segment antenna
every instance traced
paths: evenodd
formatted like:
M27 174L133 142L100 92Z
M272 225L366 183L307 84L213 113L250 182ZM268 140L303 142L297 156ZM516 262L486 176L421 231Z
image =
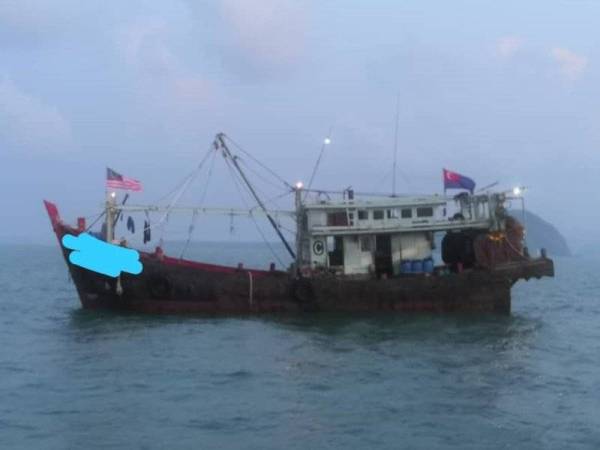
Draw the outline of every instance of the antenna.
M482 192L492 188L499 184L499 181L496 181L483 187L477 190L476 192Z
M400 102L400 95L398 92L397 98L396 111L395 126L394 149L393 165L392 184L392 196L396 196L396 185L397 163L397 156L398 138L399 124Z
M312 171L309 182L305 191L305 199L312 186L315 177L323 155L326 147L331 143L331 138L333 130L333 125L329 128L329 132L327 136L324 140L319 154Z

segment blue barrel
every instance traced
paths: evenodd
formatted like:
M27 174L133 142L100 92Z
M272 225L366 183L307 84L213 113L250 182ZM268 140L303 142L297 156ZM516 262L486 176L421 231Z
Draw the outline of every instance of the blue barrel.
M423 272L423 260L413 260L411 264L411 271L414 273L419 273Z
M428 258L423 261L423 271L426 273L433 273L434 269L434 265L433 258Z
M401 263L401 272L404 273L410 273L412 269L410 260L402 260Z

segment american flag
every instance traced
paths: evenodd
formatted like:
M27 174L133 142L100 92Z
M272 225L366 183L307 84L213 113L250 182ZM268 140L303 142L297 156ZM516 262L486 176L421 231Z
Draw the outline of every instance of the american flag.
M107 169L106 187L110 189L121 189L135 191L141 191L142 187L141 183L137 180L126 177L120 174L109 168Z

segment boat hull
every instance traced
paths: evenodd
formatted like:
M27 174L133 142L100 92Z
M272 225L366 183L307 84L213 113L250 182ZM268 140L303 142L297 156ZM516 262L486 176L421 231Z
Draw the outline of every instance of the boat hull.
M78 234L78 231L62 223L55 206L47 202L46 207L83 308L174 314L258 314L284 312L365 312L386 311L409 312L444 312L467 311L509 313L511 309L511 286L520 279L537 278L554 275L553 261L546 258L530 259L503 265L490 270L469 270L458 274L442 275L415 274L385 279L346 277L327 274L311 277L297 277L285 272L273 270L267 271L229 267L200 263L147 253L139 253L144 270L138 275L123 273L117 278L109 277L72 264L69 260L70 250L63 246L61 240L65 234Z

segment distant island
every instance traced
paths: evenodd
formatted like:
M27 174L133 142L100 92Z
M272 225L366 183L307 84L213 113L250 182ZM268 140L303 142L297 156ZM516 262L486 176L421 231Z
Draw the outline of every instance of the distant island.
M526 241L528 247L532 255L536 255L540 248L545 248L548 252L549 256L571 256L571 251L564 236L551 224L532 212L525 211ZM518 210L512 210L508 213L523 223L523 218L522 211Z

